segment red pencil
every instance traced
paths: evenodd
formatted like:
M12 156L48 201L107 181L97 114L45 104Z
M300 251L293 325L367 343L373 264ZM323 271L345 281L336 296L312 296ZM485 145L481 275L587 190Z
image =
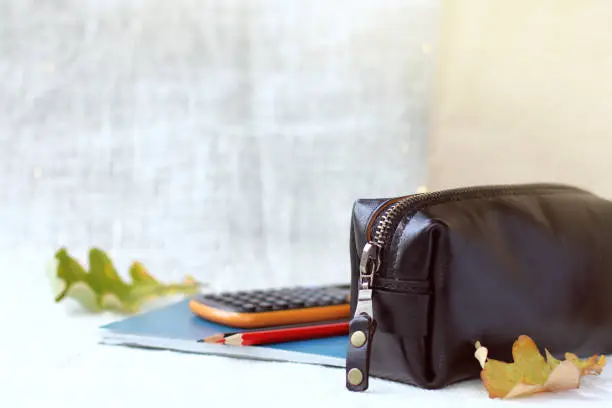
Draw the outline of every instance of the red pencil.
M332 323L292 328L274 329L250 332L237 333L225 338L225 344L229 345L240 346L256 345L276 343L303 340L326 337L338 336L348 334L349 330L349 321L346 322Z
M314 322L294 324L275 326L264 327L252 329L248 331L249 333L276 330L281 330L289 329L302 328L306 327L309 328L315 326L336 324L337 323L346 323L349 321L345 319L335 320L318 322ZM204 343L212 343L223 344L225 343L225 339L240 332L236 331L237 332L222 332L197 340L197 342Z

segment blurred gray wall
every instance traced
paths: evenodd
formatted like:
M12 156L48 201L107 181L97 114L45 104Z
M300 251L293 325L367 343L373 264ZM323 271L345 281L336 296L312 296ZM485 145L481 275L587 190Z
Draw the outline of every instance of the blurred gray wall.
M340 281L348 279L348 231L351 206L355 198L410 193L425 181L427 115L439 9L436 1L241 1L73 0L53 1L11 0L0 2L0 248L4 256L33 256L50 259L61 245L82 259L92 244L109 251L122 270L132 258L144 261L157 276L173 280L188 272L221 288L228 287Z

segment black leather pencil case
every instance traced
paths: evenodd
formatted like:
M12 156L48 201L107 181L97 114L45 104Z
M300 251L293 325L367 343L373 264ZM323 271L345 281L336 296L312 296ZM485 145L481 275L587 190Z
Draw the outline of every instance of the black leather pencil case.
M430 389L442 388L459 381L478 378L481 368L474 358L474 343L480 340L496 358L511 361L512 344L519 335L528 335L555 355L571 352L579 355L612 354L612 202L577 187L555 184L526 184L470 187L390 198L357 200L353 207L350 236L351 286L351 325L346 366L346 386L351 391L367 390L369 375Z

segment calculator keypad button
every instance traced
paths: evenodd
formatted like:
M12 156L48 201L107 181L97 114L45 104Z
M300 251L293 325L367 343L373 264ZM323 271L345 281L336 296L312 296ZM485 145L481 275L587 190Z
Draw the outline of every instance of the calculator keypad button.
M348 289L295 287L296 288L283 288L271 290L259 290L249 291L227 292L205 295L204 298L212 302L214 307L218 307L242 313L252 313L283 310L301 308L321 307L344 304L348 302Z
M257 306L251 303L246 303L241 306L241 308L244 312L251 313L256 311L257 310Z

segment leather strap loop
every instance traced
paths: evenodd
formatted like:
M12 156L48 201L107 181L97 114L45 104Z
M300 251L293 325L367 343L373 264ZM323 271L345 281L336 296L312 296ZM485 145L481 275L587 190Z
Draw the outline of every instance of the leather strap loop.
M351 320L349 327L349 344L346 362L346 386L349 391L365 391L368 387L370 358L371 344L376 328L376 322L369 315L362 313Z

